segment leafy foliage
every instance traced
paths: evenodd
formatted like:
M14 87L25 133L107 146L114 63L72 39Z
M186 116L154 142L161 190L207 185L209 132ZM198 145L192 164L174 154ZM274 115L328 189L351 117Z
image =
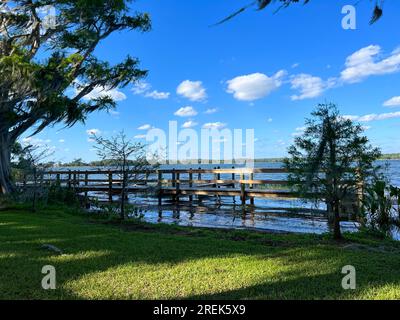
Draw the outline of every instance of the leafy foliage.
M384 180L376 180L367 187L365 197L363 201L363 206L366 222L371 229L381 231L385 233L388 233L393 225L400 227L400 209L399 205L400 195L400 188L390 185Z
M46 168L44 162L47 158L51 156L53 152L46 146L39 146L27 145L18 151L18 161L15 165L15 168L23 172L24 182L27 177L33 177L29 180L33 182L26 191L24 189L25 197L29 197L32 205L31 210L35 213L38 198L43 196L47 190L39 180L43 173Z
M146 145L139 143L135 143L128 139L125 133L122 131L117 135L109 139L97 135L93 135L93 138L96 143L95 148L99 157L104 160L106 159L111 160L113 168L120 171L119 176L121 180L120 207L119 206L121 220L125 219L126 206L127 190L131 181L135 183L145 178L145 172L153 168L156 165L150 163L147 158L146 149Z
M96 57L95 50L102 41L114 33L126 30L136 30L144 33L150 29L150 19L147 13L129 14L131 0L14 0L0 3L0 73L8 77L0 77L0 140L4 143L3 147L10 149L21 134L34 127L34 135L48 126L63 122L67 126L72 126L78 121L84 121L90 113L100 110L108 110L115 107L116 103L111 96L105 94L89 99L89 94L96 90L106 91L125 86L145 76L147 71L139 69L139 60L129 56L123 61L113 65ZM1 152L4 174L0 175L0 190L5 191L10 188L7 182L10 152ZM49 25L49 15L42 17L41 12L50 8L56 13L53 25Z
M294 143L288 150L289 158L285 159L285 164L290 173L289 182L293 189L307 197L319 200L324 200L328 206L328 210L334 214L335 237L340 239L340 210L348 198L354 203L354 196L358 194L360 187L369 177L374 176L379 168L374 165L374 161L381 155L380 150L372 147L369 143L368 138L362 135L363 131L362 126L340 116L338 109L334 104L320 104L312 114L313 118L307 119L303 135L296 138Z
M285 8L294 3L303 3L304 5L310 2L310 0L256 0L241 8L237 11L215 24L215 25L219 25L224 23L232 19L243 12L252 7L256 7L258 11L263 10L267 7L274 2L278 2L280 7L274 12L278 12L280 9ZM377 0L374 8L372 18L371 16L370 25L376 22L382 17L383 13L383 0ZM361 0L357 2L358 4Z

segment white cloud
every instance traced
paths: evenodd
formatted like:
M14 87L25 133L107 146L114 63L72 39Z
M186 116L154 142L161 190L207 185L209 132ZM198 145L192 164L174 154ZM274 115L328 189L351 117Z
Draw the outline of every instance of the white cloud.
M111 115L115 117L119 117L120 113L120 112L113 110L111 110L109 111L110 115Z
M306 127L299 127L295 129L295 132L291 135L294 137L298 137L304 134L304 132L306 129Z
M38 138L31 137L27 137L22 139L22 144L25 146L31 145L37 147L47 147L52 141L49 139L45 140Z
M281 70L271 77L269 77L262 73L255 73L247 75L240 76L235 78L228 81L227 82L228 85L227 92L233 94L236 99L242 101L252 101L257 100L263 98L267 96L272 92L281 86L283 78L288 72Z
M146 139L147 136L145 135L137 135L133 138L138 139Z
M131 88L132 92L136 95L140 95L143 94L151 89L151 85L148 83L144 81L140 81L135 83L134 84L134 85L132 89Z
M183 107L176 111L175 114L176 116L183 117L189 117L196 116L198 113L193 107L189 106L185 107Z
M62 144L66 142L65 141L64 139L60 139L59 142L60 143Z
M334 87L350 83L356 83L374 75L381 75L400 72L400 48L395 50L389 55L382 58L381 47L377 45L370 45L355 52L346 59L345 68L341 73L339 77L333 77L326 80L319 77L308 74L299 74L291 77L291 81L292 89L299 90L299 94L292 95L291 100L299 100L318 97L325 91Z
M400 96L396 96L388 100L383 103L383 106L392 107L396 106L400 106Z
M299 100L318 97L325 91L334 87L350 83L357 83L371 76L389 74L391 73L400 72L400 48L393 51L385 57L382 57L382 51L380 46L376 45L370 45L355 52L346 59L345 68L341 73L339 77L331 77L326 80L319 77L308 74L299 74L291 77L291 88L295 90L299 90L299 94L292 95L291 100ZM385 102L385 106L393 106L400 102L400 97L391 101L389 100Z
M205 114L214 114L219 111L218 110L217 108L209 108L211 109L207 109L205 112Z
M90 129L86 131L87 135L91 136L96 135L101 135L101 130L97 129Z
M199 124L198 123L192 120L190 120L186 122L182 125L182 129L183 128L187 129L195 127Z
M148 83L144 81L140 81L135 83L132 89L132 92L136 95L142 95L147 98L151 98L157 100L164 100L169 98L171 93L167 92L160 92L156 90L151 91L152 86Z
M291 88L295 90L299 90L300 95L292 95L291 98L293 100L301 100L310 98L314 98L320 96L325 90L334 86L335 82L335 78L328 79L328 81L325 81L318 77L307 74L299 74L292 77L291 82L292 87Z
M273 121L273 119L272 118L268 118L267 121L268 123L272 123Z
M292 69L299 67L300 64L299 63L296 63L292 64L291 68L294 68Z
M390 55L385 58L381 58L381 47L377 45L371 45L357 51L348 57L345 64L346 68L341 73L341 81L349 83L354 83L359 82L370 76L388 74L400 71L400 50L393 51Z
M153 127L149 124L145 124L141 126L137 129L139 130L148 131L146 130L151 130L152 128Z
M122 101L127 99L126 95L122 92L117 89L109 89L102 87L98 86L93 89L92 92L82 98L85 100L92 100L105 97L110 97L115 101Z
M170 97L170 93L168 92L160 92L156 90L154 90L154 91L146 93L145 96L145 97L152 98L156 100L165 100L169 98Z
M345 119L349 119L354 121L363 122L369 122L374 121L385 120L395 118L400 118L400 111L396 112L389 113L375 114L369 114L361 116L355 115L346 115L342 117Z
M217 129L219 130L225 128L227 125L224 123L219 122L215 122L213 123L207 123L203 125L203 128L206 129Z
M277 141L277 142L279 146L283 146L287 144L286 143L284 140L281 139Z
M189 99L189 100L194 101L202 101L206 99L207 97L206 89L203 86L202 82L200 81L196 81L184 80L177 88L177 94Z

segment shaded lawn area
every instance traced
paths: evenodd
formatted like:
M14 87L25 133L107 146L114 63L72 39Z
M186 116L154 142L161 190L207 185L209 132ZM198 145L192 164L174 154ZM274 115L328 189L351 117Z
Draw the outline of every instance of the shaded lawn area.
M400 244L387 240L375 240L364 235L347 235L347 242L338 244L333 242L326 236L270 234L242 231L212 230L160 225L151 225L131 222L120 225L111 225L80 214L73 214L62 208L44 209L34 214L19 208L0 210L0 299L209 299L400 299ZM44 265L54 265L57 271L57 289L52 291L41 290L41 270ZM342 268L346 265L354 265L357 271L357 291L346 291L341 288ZM63 250L65 255L58 255L40 248L44 244L52 244Z

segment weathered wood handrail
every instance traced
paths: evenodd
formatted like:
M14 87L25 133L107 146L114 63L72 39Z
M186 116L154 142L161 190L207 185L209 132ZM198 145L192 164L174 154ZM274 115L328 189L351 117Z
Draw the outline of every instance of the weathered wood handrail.
M213 193L219 198L221 194L235 194L237 191L244 205L247 198L247 189L254 190L254 186L267 185L285 186L289 181L276 179L255 179L255 174L288 174L287 170L282 168L235 168L235 167L223 169L218 167L213 169L167 169L136 171L134 170L129 171L129 175L137 175L129 180L129 188L133 189L132 184L136 185L147 186L154 184L158 187L160 195L167 193L171 194L175 201L179 201L179 197L184 189L185 194L189 193L189 201L193 201L193 194L201 194ZM79 189L84 191L86 197L88 192L92 189L101 190L108 193L110 203L116 190L121 186L123 181L121 177L123 171L110 169L78 170L50 170L43 173L43 182L48 183L55 182ZM254 204L254 197L250 197L251 204ZM285 198L288 194L287 191L284 195L281 193ZM211 176L204 179L205 174ZM144 179L138 179L139 174ZM211 191L212 188L221 190Z
M131 178L128 182L127 193L147 192L153 188L158 190L159 204L162 204L162 196L172 196L173 201L178 201L183 196L188 196L191 203L193 200L193 196L197 196L200 202L202 196L216 196L219 202L221 196L227 196L235 198L240 197L242 204L246 204L248 198L253 206L255 197L273 198L298 198L299 195L283 188L275 188L288 186L289 182L286 177L289 172L283 168L232 168L223 169L219 168L209 169L161 169L157 170L129 171ZM41 173L40 180L44 183L54 183L76 189L78 193L83 193L86 199L90 191L108 193L108 201L113 202L113 196L121 193L123 180L121 170L106 169L95 169L93 170L50 170ZM25 176L23 186L29 186L29 181ZM285 176L277 176L275 180L269 176L276 174ZM265 175L260 177L255 175Z
M240 168L234 169L192 169L192 174L228 174L232 173L236 174L240 174L242 173L247 174L254 173L252 174L261 173L288 173L287 169L279 168ZM81 175L89 174L91 175L111 173L114 174L120 174L123 172L120 170L62 170L52 170L44 172L47 175L66 175L75 173ZM128 172L131 174L155 174L159 172L166 174L174 174L172 173L181 174L188 174L190 170L188 169L162 169L158 170L137 171L133 170Z

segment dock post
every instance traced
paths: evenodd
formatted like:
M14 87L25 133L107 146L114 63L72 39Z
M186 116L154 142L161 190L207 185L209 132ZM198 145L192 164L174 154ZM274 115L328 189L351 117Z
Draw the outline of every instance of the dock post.
M221 174L219 173L217 173L216 178L216 180L220 181L221 179ZM219 194L217 197L218 204L222 203L221 202L221 197ZM216 187L219 188L220 188L219 184L216 184ZM218 166L217 169L218 170L222 169Z
M250 197L250 202L251 206L254 206L255 205L255 201L254 197ZM250 176L250 180L253 181L254 181L254 173L251 173ZM250 189L253 189L254 187L254 185L252 184L250 184Z
M199 167L198 180L199 181L201 181L202 177L201 171L201 167ZM198 200L200 205L201 203L201 201L202 199L200 195L198 195Z
M236 176L234 172L232 174L232 178L231 176L233 183L232 182L232 187L234 190L236 186L235 184ZM236 204L236 198L237 197L233 196L233 204ZM232 169L235 170L235 166L232 166Z
M88 186L88 182L89 176L88 172L85 173L85 177L84 184L86 188ZM85 194L85 203L87 207L88 196L88 193L86 189Z
M76 172L74 172L73 177L73 187L76 188L77 182L77 176Z
M109 190L108 195L109 199L109 203L112 203L113 197L112 197L113 181L113 175L111 171L112 170L109 170L108 175Z
M192 188L193 186L193 175L192 168L190 168L189 175L189 188ZM189 196L189 200L192 205L193 200L193 196L191 193Z
M162 177L163 175L161 171L159 170L157 171L158 175L158 203L160 207L162 204Z
M61 186L61 179L60 174L57 174L56 177L56 184L57 186Z
M176 175L175 168L173 168L172 171L172 188L176 188ZM172 195L172 201L175 202L176 200L176 196L174 195Z
M243 173L241 173L240 176L240 180L241 180L240 184L241 188L241 198L242 206L246 206L246 187L245 183L243 183L245 179L245 177Z
M176 181L175 185L176 195L175 201L178 202L179 202L180 196L179 198L180 190L180 173L176 173Z
M71 188L71 181L72 175L71 174L71 170L69 170L68 177L68 183L67 181L68 188Z

